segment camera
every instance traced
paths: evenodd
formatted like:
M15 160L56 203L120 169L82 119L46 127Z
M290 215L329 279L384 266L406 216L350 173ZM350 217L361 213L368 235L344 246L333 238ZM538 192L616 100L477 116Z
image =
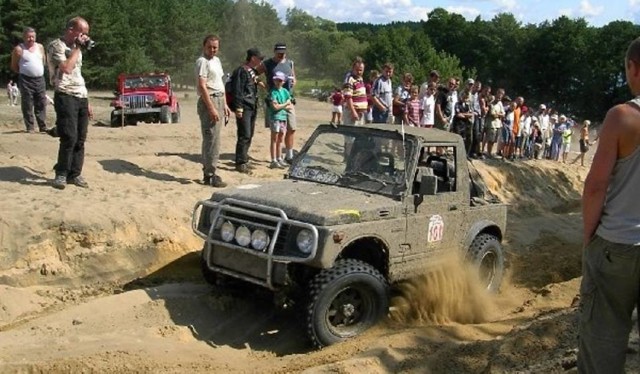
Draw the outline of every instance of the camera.
M87 50L91 50L94 46L95 48L96 43L95 41L89 38L83 42L79 39L76 39L76 44L83 48Z

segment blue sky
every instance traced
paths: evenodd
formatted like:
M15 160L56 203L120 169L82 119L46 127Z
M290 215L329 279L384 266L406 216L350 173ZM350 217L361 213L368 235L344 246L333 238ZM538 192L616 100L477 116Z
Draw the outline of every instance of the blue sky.
M427 19L427 13L437 7L443 8L450 12L461 14L468 20L472 20L479 16L484 20L491 20L496 14L506 12L511 13L522 23L538 24L546 20L550 21L563 15L573 18L585 18L590 25L599 27L615 20L625 20L640 24L640 0L455 0L439 0L435 1L423 0L266 0L275 7L283 19L287 8L297 7L312 15L338 22L388 23L394 21L418 21Z

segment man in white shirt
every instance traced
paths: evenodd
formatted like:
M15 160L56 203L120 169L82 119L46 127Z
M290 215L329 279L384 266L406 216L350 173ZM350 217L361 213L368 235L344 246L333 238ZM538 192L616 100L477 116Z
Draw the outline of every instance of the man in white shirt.
M197 111L201 122L202 142L203 183L214 187L221 188L227 186L216 173L216 166L219 158L220 146L220 135L221 127L228 120L230 112L225 99L224 73L219 58L216 56L219 50L219 36L209 35L204 38L203 45L203 55L196 60L197 93L199 97L197 104Z

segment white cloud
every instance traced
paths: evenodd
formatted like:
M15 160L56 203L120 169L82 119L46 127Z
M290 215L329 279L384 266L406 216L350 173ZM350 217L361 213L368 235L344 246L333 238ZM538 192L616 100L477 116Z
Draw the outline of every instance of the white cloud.
M295 0L278 0L276 8L280 8L285 10L288 8L292 8L296 7L296 4Z
M629 7L633 8L637 8L640 7L640 0L628 0L628 3Z
M595 17L600 15L604 10L604 6L595 6L588 1L590 0L582 0L580 4L579 14L584 17Z
M456 13L462 15L465 19L469 20L473 20L474 19L479 15L481 14L481 11L476 8L472 7L458 6L451 6L446 8L446 10L450 13Z
M511 13L515 9L517 5L517 1L515 0L494 0L495 5L496 3L497 9L497 13Z

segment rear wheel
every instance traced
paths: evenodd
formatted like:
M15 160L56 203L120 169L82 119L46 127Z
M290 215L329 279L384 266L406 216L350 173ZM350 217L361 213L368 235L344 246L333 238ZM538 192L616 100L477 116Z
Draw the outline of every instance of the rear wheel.
M480 234L473 240L466 258L473 263L477 269L479 274L479 278L482 286L491 292L498 292L504 275L504 252L501 244L495 236L488 234Z
M371 265L362 261L353 259L337 260L332 268L323 270L314 277L310 283L310 298L307 308L307 324L309 336L315 346L319 348L339 342L358 335L374 325L387 313L389 304L388 285L384 277Z
M165 105L161 107L159 118L160 122L161 123L171 123L171 116L170 107L167 105Z

